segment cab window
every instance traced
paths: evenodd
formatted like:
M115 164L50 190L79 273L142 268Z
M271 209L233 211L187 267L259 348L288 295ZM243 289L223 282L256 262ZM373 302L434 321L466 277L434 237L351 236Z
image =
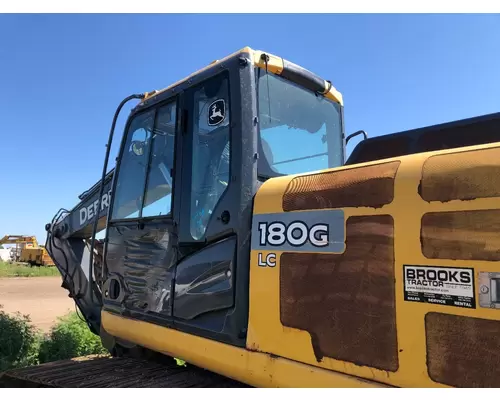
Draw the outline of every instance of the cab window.
M200 240L204 235L215 208L228 186L230 169L230 115L228 82L227 78L220 76L211 79L194 92L194 104L192 146L193 151L192 159L190 231L193 239Z
M151 153L149 163L149 170L147 178L147 184L144 201L144 206L142 212L142 217L149 217L167 215L171 213L173 180L172 173L174 165L175 130L176 124L176 102L158 108L156 119L155 128L152 134L152 140Z
M146 177L148 163L151 134L153 130L155 114L154 110L137 115L132 121L129 126L124 147L123 152L119 166L112 213L112 219L116 219L137 218L141 209Z

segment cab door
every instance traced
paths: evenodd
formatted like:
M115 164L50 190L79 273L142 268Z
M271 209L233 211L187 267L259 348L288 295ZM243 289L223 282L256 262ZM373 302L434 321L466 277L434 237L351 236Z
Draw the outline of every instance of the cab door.
M105 299L104 304L105 308L140 319L148 320L163 325L170 325L172 313L172 290L177 258L177 238L172 199L176 184L175 173L175 148L177 144L177 99L175 98L131 117L122 147L121 157L117 166L114 188L115 193L110 210L110 219L108 224L106 261L108 278L104 289Z
M241 137L237 137L238 128L233 117L233 108L240 96L231 89L239 86L236 78L228 70L211 76L187 89L183 94L184 116L182 175L182 192L179 202L179 252L181 256L176 269L173 314L176 329L222 341L242 345L245 340L241 330L246 327L247 305L236 301L237 293L236 277L239 266L237 258L239 236L238 231L242 216L239 210L241 203L241 180L235 177L240 175L239 144ZM242 269L240 281L242 286L241 299L246 295L248 281L243 282L246 270Z

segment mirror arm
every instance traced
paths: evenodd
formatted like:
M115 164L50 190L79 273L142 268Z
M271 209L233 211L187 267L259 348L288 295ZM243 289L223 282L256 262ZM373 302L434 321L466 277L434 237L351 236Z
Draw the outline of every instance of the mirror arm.
M366 140L368 137L367 133L363 130L359 130L347 136L345 140L346 145L352 138L361 134L364 136L364 140Z

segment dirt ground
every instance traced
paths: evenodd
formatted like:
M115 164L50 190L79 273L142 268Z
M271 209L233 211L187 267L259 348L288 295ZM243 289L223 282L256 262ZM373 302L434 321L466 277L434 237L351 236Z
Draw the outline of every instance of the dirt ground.
M29 314L33 324L43 331L48 332L58 317L75 310L74 301L67 296L67 291L61 287L61 277L33 277L29 278L4 278L0 279L0 303L3 307L4 312L11 313L18 311L23 314Z

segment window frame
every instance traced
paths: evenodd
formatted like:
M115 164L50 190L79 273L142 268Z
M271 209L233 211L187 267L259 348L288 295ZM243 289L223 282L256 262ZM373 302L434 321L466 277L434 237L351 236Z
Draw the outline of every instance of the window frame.
M257 139L259 158L258 156L257 177L262 183L269 179L294 175L314 172L315 170L298 172L294 174L281 173L272 171L270 164L265 156L262 141L260 122L260 108L259 93L261 89L260 78L264 77L268 74L280 80L286 81L290 84L306 92L313 94L315 93L301 85L282 76L256 66L254 68L255 74L256 96L256 102L258 121ZM329 99L325 98L325 100L330 102L336 107L338 107L340 136L339 138L340 152L340 164L335 167L326 167L326 169L342 167L345 162L345 143L344 120L344 109L343 105ZM329 149L328 148L327 155L330 162L331 155ZM263 174L267 172L271 174Z
M153 113L153 130L156 119L156 111L157 107L151 107L130 115L126 123L121 143L116 166L113 174L112 191L112 196L113 200L109 207L108 213L110 222L123 221L135 221L141 218L142 210L142 202L140 207L135 213L139 212L137 217L114 218L114 213L115 205L118 199L116 191L120 174L122 171L122 166L123 156L125 152L125 147L129 137L130 131L130 127L137 118L148 113ZM144 185L146 181L146 175L144 177ZM148 151L148 159L149 157L149 149ZM146 174L147 176L147 167L146 169ZM142 194L144 191L143 187Z
M175 189L178 183L177 171L178 149L180 143L179 136L181 120L180 116L182 111L180 107L181 102L180 95L176 94L135 113L133 111L127 120L120 146L119 154L113 176L112 188L113 194L112 193L113 200L109 206L108 215L109 224L166 219L174 219L175 207ZM152 111L154 115L153 131L155 129L157 121L159 108L160 109L170 104L174 104L175 110L175 128L173 165L171 173L172 180L171 197L171 208L169 214L143 217L143 212L145 199L145 195L147 191L151 166L151 161L153 145L153 139L149 147L148 154L148 161L144 183L142 190L142 199L138 217L122 218L113 218L113 212L116 200L115 193L121 169L121 163L128 137L130 127L134 120L141 115Z

